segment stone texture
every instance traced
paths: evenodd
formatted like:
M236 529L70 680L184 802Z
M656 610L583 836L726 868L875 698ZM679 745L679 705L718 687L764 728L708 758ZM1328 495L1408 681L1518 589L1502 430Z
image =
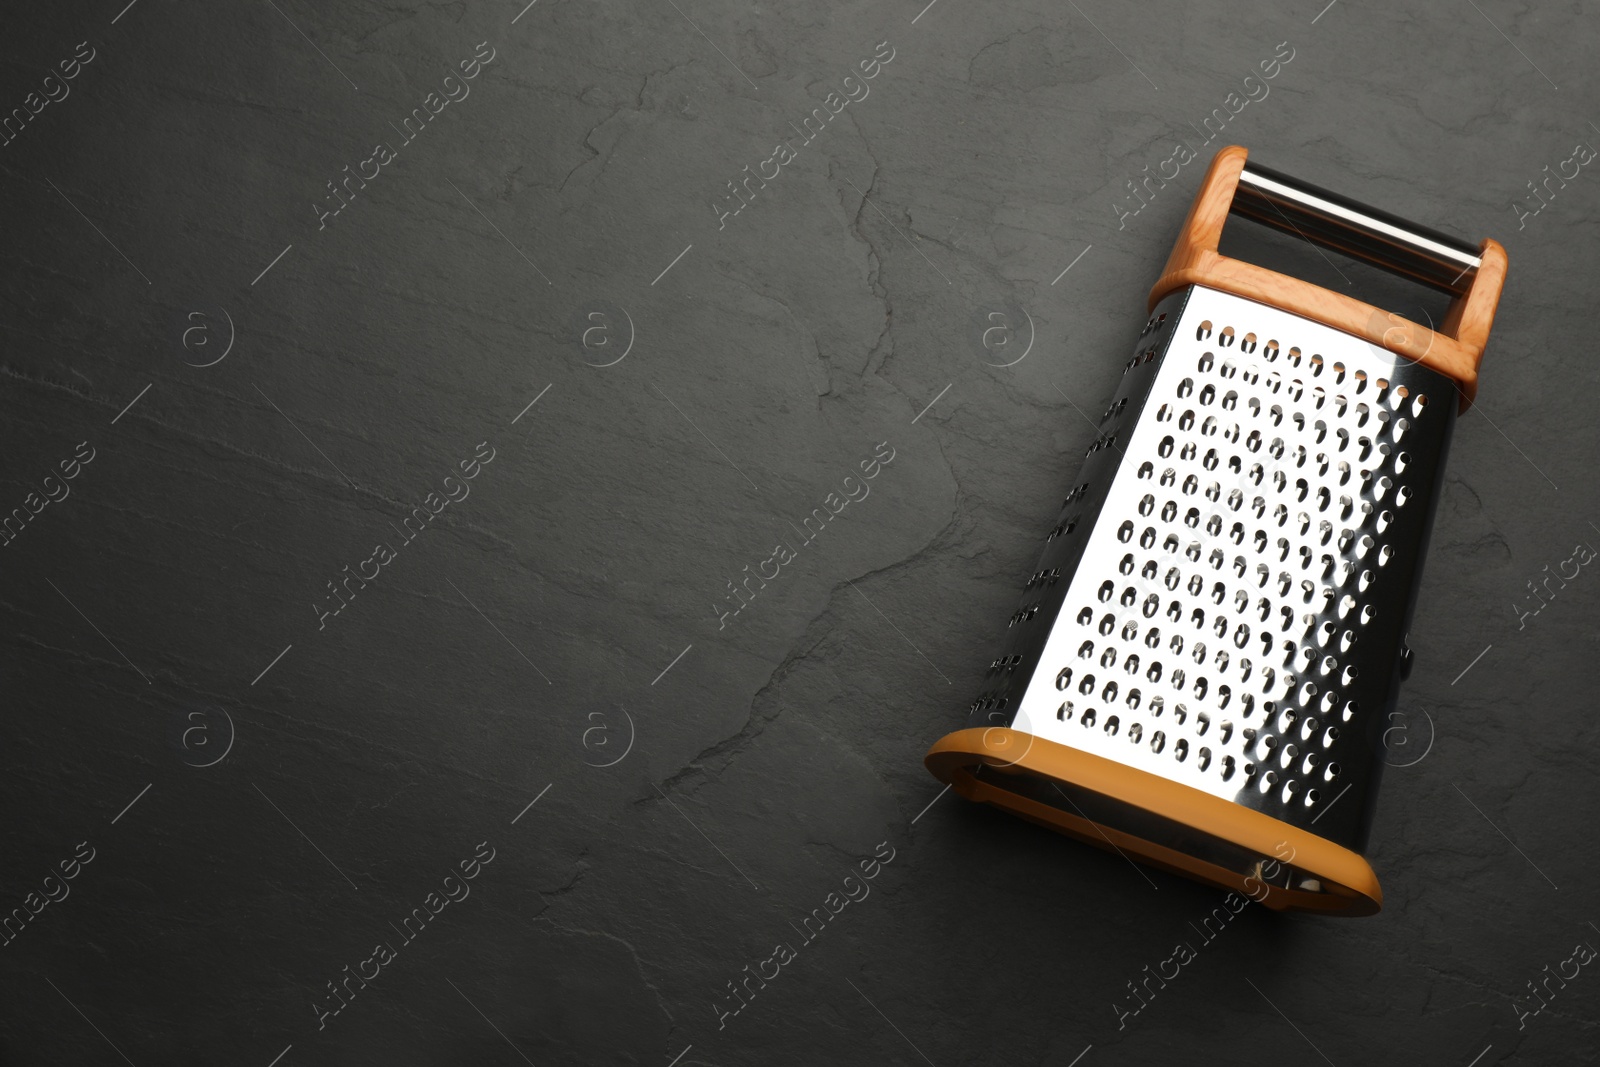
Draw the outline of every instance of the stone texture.
M96 856L0 953L5 1063L274 1063L283 1063L981 1064L1335 1062L1579 1062L1595 1048L1600 982L1587 968L1520 1030L1512 999L1594 930L1596 579L1586 570L1520 630L1513 604L1596 530L1593 326L1597 179L1586 169L1518 228L1526 187L1590 140L1591 16L1576 6L1376 9L1354 5L958 3L759 5L600 2L232 5L118 0L10 12L0 104L18 107L86 39L96 55L0 154L4 204L3 508L17 507L84 440L96 456L4 549L3 909L17 907L85 840ZM1119 229L1124 182L1163 159L1283 41L1294 56L1209 147L1242 142L1264 163L1464 237L1502 239L1513 263L1475 410L1459 424L1412 636L1418 664L1400 705L1424 760L1388 773L1371 851L1388 903L1378 918L1344 923L1247 911L1122 1030L1112 1005L1216 904L1218 895L945 796L919 763L929 743L959 723L1082 452L1107 396L1201 172L1198 161ZM716 605L886 440L894 461L725 628ZM736 217L713 206L886 40L894 58ZM485 440L496 456L411 544L393 527ZM486 40L494 58L408 145L394 127ZM396 927L482 841L496 857L409 942ZM794 928L883 842L894 857L812 942ZM1001 368L974 326L995 309L1032 318L1035 344L1021 363ZM1321 256L1230 227L1238 253L1342 287ZM315 604L381 540L397 557L322 629ZM316 205L382 141L397 155L321 230ZM1350 286L1407 315L1440 311L1411 288L1346 265ZM328 989L380 942L396 956L337 1016ZM797 954L737 1016L727 988L784 942Z

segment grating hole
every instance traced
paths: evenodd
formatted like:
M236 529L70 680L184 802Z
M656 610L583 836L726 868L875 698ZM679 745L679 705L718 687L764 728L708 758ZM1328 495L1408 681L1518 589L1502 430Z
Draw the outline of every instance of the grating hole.
M1196 770L1228 780L1240 770L1265 796L1308 807L1327 801L1312 788L1339 775L1326 761L1339 731L1358 714L1346 688L1357 681L1344 663L1362 626L1376 618L1376 607L1360 603L1392 557L1398 509L1409 500L1411 455L1399 447L1427 400L1410 389L1312 353L1225 325L1215 340L1218 352L1196 349L1193 377L1176 374L1178 398L1160 397L1154 421L1178 423L1156 436L1164 470L1142 461L1136 476L1152 492L1133 494L1144 528L1129 519L1115 529L1128 550L1117 569L1125 580L1091 584L1103 609L1080 604L1079 623L1102 634L1085 659L1100 659L1101 682L1063 670L1056 683L1107 705L1102 715L1064 702L1056 717L1099 727L1184 763L1193 748ZM1150 654L1170 656L1165 662L1107 646L1119 632L1124 649L1141 643ZM1211 375L1244 380L1238 391L1214 384ZM1131 405L1119 398L1104 417L1118 417ZM1088 485L1073 489L1063 508L1086 496ZM1196 339L1209 342L1216 327L1206 321ZM1218 712L1227 704L1240 734ZM1143 721L1160 721L1171 707L1159 732ZM1173 700L1196 700L1192 710Z

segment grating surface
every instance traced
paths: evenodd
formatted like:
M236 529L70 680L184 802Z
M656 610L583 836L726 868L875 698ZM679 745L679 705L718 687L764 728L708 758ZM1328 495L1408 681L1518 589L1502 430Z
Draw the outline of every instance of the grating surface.
M1396 691L1402 642L1425 548L1431 508L1457 402L1449 379L1343 333L1232 295L1195 287L1164 302L1146 326L1023 595L1006 652L990 666L995 683L972 707L985 717L1248 805L1353 847L1364 844L1379 743Z

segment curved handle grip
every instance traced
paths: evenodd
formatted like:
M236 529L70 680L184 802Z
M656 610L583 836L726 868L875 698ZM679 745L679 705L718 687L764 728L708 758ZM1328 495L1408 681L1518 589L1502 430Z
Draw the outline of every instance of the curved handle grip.
M1210 165L1163 272L1150 294L1151 307L1174 290L1195 284L1226 291L1329 325L1422 363L1455 379L1461 392L1463 411L1476 394L1477 374L1505 276L1507 260L1503 246L1489 238L1474 252L1461 242L1259 167L1246 168L1247 149L1234 145L1220 150ZM1231 212L1288 229L1306 238L1455 294L1444 322L1430 329L1346 295L1217 253L1222 230Z
M1468 292L1482 261L1478 249L1450 236L1413 223L1275 171L1246 162L1230 205L1231 213L1289 233L1454 295Z

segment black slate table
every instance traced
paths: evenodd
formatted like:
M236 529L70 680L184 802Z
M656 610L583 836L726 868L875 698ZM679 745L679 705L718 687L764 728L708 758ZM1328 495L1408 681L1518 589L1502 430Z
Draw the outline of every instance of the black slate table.
M1581 958L1596 944L1596 578L1547 583L1582 546L1598 544L1593 294L1600 270L1593 12L1485 0L1454 5L1092 3L735 5L704 0L375 3L102 1L12 7L0 45L3 341L4 676L0 1061L10 1064L708 1064L1579 1063L1596 1059L1600 982ZM1214 938L1197 930L1220 895L945 795L919 762L929 743L962 722L1002 626L1144 315L1144 302L1211 153L1232 142L1273 166L1466 238L1502 240L1512 265L1475 406L1458 425L1411 639L1418 663L1402 698L1370 854L1387 896L1377 918L1333 921L1247 910ZM1261 236L1238 235L1249 254L1418 317L1439 311L1411 288ZM1183 942L1195 957L1134 1013L1128 989Z

